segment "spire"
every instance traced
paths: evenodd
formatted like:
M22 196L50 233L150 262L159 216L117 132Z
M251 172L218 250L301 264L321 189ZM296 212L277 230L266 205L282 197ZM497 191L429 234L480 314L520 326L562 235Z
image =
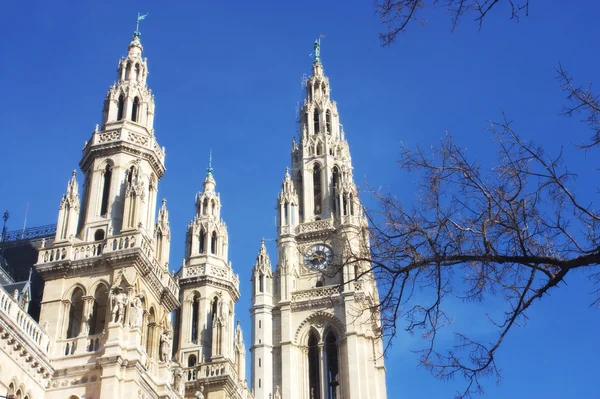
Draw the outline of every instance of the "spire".
M207 174L205 179L204 182L204 192L213 191L214 191L216 184L216 183L213 176L212 159L212 148L209 153L209 162L207 170Z
M286 171L282 185L282 189L279 195L279 203L288 203L294 205L298 205L298 197L295 189L289 172L289 168L286 167Z
M254 272L261 272L267 275L271 276L271 263L267 251L265 244L265 240L263 237L261 240L261 245L256 260L254 268Z

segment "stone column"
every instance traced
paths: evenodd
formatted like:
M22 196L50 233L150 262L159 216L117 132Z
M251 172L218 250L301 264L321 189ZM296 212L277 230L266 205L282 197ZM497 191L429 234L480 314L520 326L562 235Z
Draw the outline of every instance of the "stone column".
M93 306L96 299L92 296L86 296L82 298L83 300L82 323L81 330L79 335L88 335L91 329L90 323L95 321L91 320L93 313Z

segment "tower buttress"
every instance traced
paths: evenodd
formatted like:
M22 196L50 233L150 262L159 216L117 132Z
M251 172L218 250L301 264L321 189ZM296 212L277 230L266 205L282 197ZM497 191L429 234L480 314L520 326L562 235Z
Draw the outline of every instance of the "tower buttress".
M269 398L274 391L273 380L273 295L274 287L271 263L263 239L254 265L252 269L252 305L251 309L252 329L252 345L250 349L252 358L252 385L254 389L256 398Z

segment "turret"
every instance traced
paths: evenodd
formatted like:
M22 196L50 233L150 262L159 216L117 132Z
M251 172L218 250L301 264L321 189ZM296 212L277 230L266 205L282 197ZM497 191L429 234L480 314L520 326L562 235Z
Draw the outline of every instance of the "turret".
M273 288L273 279L271 263L263 239L254 265L252 269L252 305L251 309L252 329L252 345L250 349L252 357L252 385L254 389L256 398L269 398L273 390Z
M78 184L76 178L76 171L73 171L72 176L68 183L66 192L63 196L60 204L55 242L59 242L72 239L75 235L77 230L77 225L79 217L80 208L80 204Z

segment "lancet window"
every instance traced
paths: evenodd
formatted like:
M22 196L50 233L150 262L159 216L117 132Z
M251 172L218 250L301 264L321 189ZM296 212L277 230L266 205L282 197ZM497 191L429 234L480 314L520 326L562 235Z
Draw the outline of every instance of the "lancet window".
M118 99L117 110L117 120L121 120L123 119L124 111L124 96L121 94Z
M81 331L82 320L83 316L83 290L80 288L76 288L71 295L69 311L69 316L68 327L67 331L66 338L74 338L78 336Z
M332 201L332 207L334 212L338 211L337 210L337 203L338 201L337 196L337 192L339 184L339 170L337 166L334 166L332 174L332 197L331 195Z
M308 367L309 397L312 399L340 399L339 370L338 350L337 339L333 331L328 331L322 344L320 344L316 331L312 331L309 336L308 343Z
M328 110L326 112L326 130L328 134L331 134L332 130L331 125L331 112L332 111Z
M139 98L136 96L134 99L132 109L132 115L131 120L135 122L138 122L139 112ZM136 63L136 68L140 68L139 67Z
M319 352L318 339L315 332L311 332L308 342L308 357L309 389L309 397L312 399L321 399L320 388L320 371Z
M211 246L210 248L211 254L216 254L217 252L217 235L216 231L213 231L211 238Z
M318 109L315 108L313 116L313 120L314 134L317 134L319 131L319 113Z
M319 164L315 164L313 171L313 178L314 212L315 215L320 215L322 206L321 202L322 198L321 175L321 168Z
M111 181L112 177L112 173L110 165L107 165L104 171L103 180L103 188L101 202L101 207L100 214L104 217L108 211L108 207L110 191Z
M203 228L200 230L199 239L199 252L200 254L205 253L205 248L206 234Z
M197 344L199 341L199 327L198 329L200 312L199 308L200 304L200 298L199 294L195 294L192 301L192 314L191 337L191 342Z
M89 335L97 334L101 333L105 326L106 316L107 312L108 294L108 290L105 285L101 284L96 290L94 297L94 303L93 307L92 316L90 320L89 331Z

